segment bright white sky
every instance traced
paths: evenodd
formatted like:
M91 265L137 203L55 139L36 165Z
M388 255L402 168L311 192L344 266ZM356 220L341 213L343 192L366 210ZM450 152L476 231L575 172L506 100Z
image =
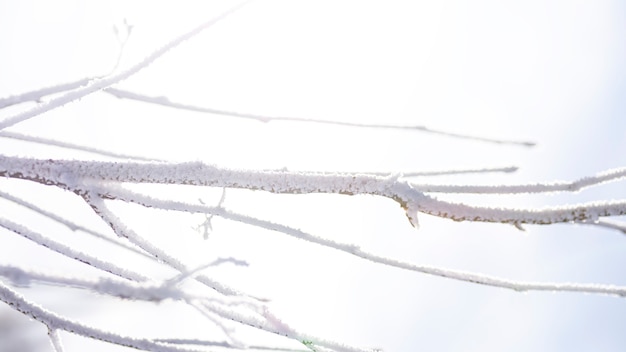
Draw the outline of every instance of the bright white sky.
M453 168L520 165L516 174L447 177L419 181L490 184L570 180L626 164L626 125L625 114L626 10L621 1L285 1L256 1L166 56L119 87L219 109L354 122L425 125L434 129L505 139L536 141L537 147L496 146L417 132L395 132L281 122L265 124L233 118L182 112L116 99L101 93L16 126L12 130L123 152L176 160L201 160L226 166L315 170L375 171L414 171ZM295 326L309 332L363 346L381 346L388 351L583 350L621 351L626 343L626 310L623 299L570 294L532 293L523 294L446 280L374 265L273 234L217 220L210 240L199 246L191 228L203 218L138 213L119 206L131 224L166 241L166 234L180 234L170 244L188 252L191 263L229 254L250 261L250 269L221 268L214 274L229 276L239 288L272 298L274 309ZM528 227L526 234L504 225L458 223L422 216L420 231L412 229L395 203L370 197L282 196L232 191L227 193L226 207L292 225L323 236L356 242L373 251L420 264L436 265L523 280L624 284L626 240L615 231L571 225ZM131 2L5 1L0 4L0 97L110 71L119 49L112 27L126 20L134 27L120 66L127 68L167 41L231 5L228 1ZM480 204L526 207L626 198L623 182L571 195L533 196L440 196ZM1 153L52 157L89 157L81 154L0 139ZM220 194L208 191L204 194L189 193L189 198L216 202ZM0 247L0 258L23 257L17 250ZM66 336L68 351L78 351L83 341ZM125 350L103 344L91 346L92 351ZM192 323L168 327L173 331L192 331Z

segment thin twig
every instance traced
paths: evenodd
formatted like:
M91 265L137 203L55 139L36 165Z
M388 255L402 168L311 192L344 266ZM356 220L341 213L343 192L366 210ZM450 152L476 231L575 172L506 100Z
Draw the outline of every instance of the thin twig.
M391 177L396 175L400 178L431 176L458 175L462 174L487 173L496 173L500 172L505 173L512 173L517 171L520 168L516 166L507 166L505 167L489 167L479 168L457 169L423 171L382 172L374 171L358 171L336 172L325 172L306 170L298 170L298 172L310 174L315 174L313 173L330 175L345 174L361 174L377 176L386 176ZM263 171L270 171L274 172L289 171L289 169L285 167L280 169L266 169Z
M176 38L152 53L143 60L124 71L91 81L88 85L71 91L58 97L52 99L35 107L20 113L10 116L2 121L0 121L0 130L1 130L61 106L108 87L128 78L148 66L164 54L179 45L183 42L193 37L227 17L234 12L244 6L248 2L243 2L206 22L190 31Z
M46 87L23 93L2 98L0 98L0 109L10 106L26 102L37 101L46 96L76 89L86 85L92 81L95 77L90 77L84 78L75 81L59 84L52 86Z
M426 192L455 193L501 194L534 193L561 192L575 192L586 188L620 180L626 178L626 167L604 171L592 176L583 177L573 181L561 181L546 183L541 183L518 185L443 185L421 184L411 183L412 187L421 191Z
M48 326L48 335L55 352L63 352L64 350L62 346L61 340L60 338L58 329Z
M113 231L121 237L126 238L139 247L156 258L166 263L171 267L182 273L191 271L182 261L150 243L131 229L125 226L121 220L111 212L105 203L98 195L88 191L83 197L87 203L102 220L110 226ZM222 294L227 295L242 295L239 291L224 284L205 275L197 275L195 279Z
M82 231L100 239L126 249L149 259L154 260L154 258L146 253L138 249L120 241L103 234L80 225L55 214L34 204L12 195L5 192L0 191L0 197L30 209L61 224L73 231Z
M28 286L34 282L44 284L86 289L104 295L128 299L157 302L169 299L174 300L186 301L193 300L201 300L218 301L222 304L251 304L250 300L243 301L243 299L226 297L218 299L191 294L184 291L179 287L175 285L160 284L151 281L139 282L102 277L96 278L85 278L54 274L22 269L22 268L9 265L4 265L0 264L0 276L5 277L19 286Z
M53 326L58 329L74 333L81 336L89 337L94 339L132 348L157 352L200 352L203 350L186 348L153 341L154 340L121 335L120 334L89 326L54 313L26 299L20 294L0 281L0 300L6 303L19 312L38 321L47 326Z
M167 338L161 339L156 339L157 342L162 342L171 344L190 345L220 347L236 349L240 348L227 342L221 342L205 340L193 339ZM247 347L248 349L253 350L265 350L269 351L292 352L306 352L310 350L287 348L274 347L264 346L252 345Z
M377 124L371 124L344 122L310 118L289 117L283 116L272 116L225 110L191 105L172 101L168 98L163 96L150 96L116 88L111 87L102 90L118 98L133 100L183 110L227 116L235 117L254 120L264 123L282 121L310 123L349 127L402 130L412 130L442 135L455 138L466 139L489 143L515 145L530 147L534 146L535 142L505 140L481 137L438 130L418 125L399 125Z
M19 224L13 222L7 219L0 217L0 226L51 250L70 258L84 263L90 266L104 271L120 277L135 281L144 281L148 278L140 274L93 256L71 248L67 246Z
M603 227L620 231L624 234L626 234L626 222L610 221L612 220L606 219L599 219L596 221L584 221L580 223Z
M108 208L101 198L89 191L84 196L85 200L104 221L119 235L127 238L144 250L170 265L173 268L181 272L188 272L189 270L181 261L149 243L131 229L126 227ZM317 337L310 336L299 332L293 331L286 333L280 329L267 323L264 319L258 318L226 308L219 304L204 301L201 303L212 311L225 318L267 331L301 341L304 339L314 341L318 345L332 348L338 351L351 352L361 352L369 350L350 346ZM210 278L205 275L197 275L195 279L222 294L236 296L246 296L234 289L220 282Z
M164 161L163 159L151 158L121 153L117 153L97 148L57 140L46 138L27 135L21 133L6 131L0 131L0 137L7 138L41 144L69 149L73 150L77 150L99 155L121 159L153 162L158 161Z

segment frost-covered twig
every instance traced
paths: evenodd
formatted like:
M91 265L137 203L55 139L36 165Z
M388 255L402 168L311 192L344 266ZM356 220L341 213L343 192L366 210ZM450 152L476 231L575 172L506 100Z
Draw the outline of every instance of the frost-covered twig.
M104 78L100 76L95 76L93 77L86 77L70 82L62 83L47 87L41 88L23 93L0 98L0 109L14 105L24 103L26 102L39 101L44 97L77 89L88 84L95 79ZM119 45L119 52L115 63L111 72L115 71L119 65L125 47L132 31L133 26L128 24L125 19L123 29L125 33L121 33L117 26L112 27Z
M119 45L119 49L116 61L111 71L114 72L118 68L126 46L133 30L134 26L128 23L127 19L124 19L123 26L114 25L113 30Z
M0 197L18 204L34 211L59 223L74 231L81 231L120 247L122 247L137 254L149 259L154 260L153 257L138 249L120 241L98 232L75 223L38 206L13 195L0 191Z
M149 253L162 260L180 272L188 272L189 270L180 260L157 248L143 239L132 230L128 228L108 209L103 200L93 194L93 191L88 191L84 197L98 215L111 226L114 231L120 235L127 238ZM203 301L202 304L212 311L225 318L267 331L301 341L304 339L308 341L314 341L321 346L325 346L340 351L350 352L365 351L366 350L341 344L336 342L328 341L317 337L313 337L295 332L287 334L263 320L225 307L219 304ZM241 296L246 296L222 283L203 275L197 275L196 280L214 289L218 292L226 295Z
M234 310L230 305L242 305L248 307L256 303L244 297L226 297L220 298L196 296L186 293L175 287L156 283L137 283L106 278L88 279L56 275L25 270L15 266L0 265L0 275L21 286L30 285L33 281L50 284L84 288L98 293L127 299L153 301L161 301L165 299L183 300L188 302L197 302L206 308L222 317L301 341L303 334L293 331L287 331L260 317ZM73 324L68 320L58 316L51 318L53 314L33 305L26 307L18 305L16 309L36 319L49 326L87 336L95 337L101 340L154 351L160 351L164 349L155 349L155 344L149 348L120 343L120 339L114 340L105 332L77 323ZM0 281L0 300L10 304L26 301ZM325 340L318 337L306 336L310 341L318 341L322 345L338 347L336 351L366 351L368 350L348 346L335 342ZM268 310L257 307L252 311L261 311L265 315L270 314ZM213 321L222 327L222 322ZM136 341L141 339L130 338ZM93 331L98 331L94 336Z
M235 328L227 324L227 322L220 316L210 311L203 305L199 302L193 301L188 301L188 304L194 308L207 319L217 326L224 334L227 338L229 345L235 346L238 348L245 349L246 345L241 341L234 336Z
M176 288L168 287L149 282L141 283L131 281L100 277L96 279L90 278L83 278L39 272L32 270L25 270L19 267L0 264L0 275L8 279L17 285L22 286L30 286L33 282L45 284L86 289L93 292L127 299L153 301L161 301L167 299L172 299L176 300L198 298L187 295Z
M167 338L157 339L154 341L160 342L164 342L170 344L190 345L203 346L219 347L230 348L234 349L239 347L231 344L227 342L221 342L205 340L195 339L168 338ZM247 349L254 350L274 351L285 352L306 352L311 350L287 348L274 347L254 345L250 345Z
M181 260L171 255L165 251L155 246L131 229L124 225L124 223L111 212L104 202L98 195L88 191L83 197L92 208L97 215L111 227L113 231L121 237L126 238L139 247L156 258L182 273L191 271ZM225 295L240 295L240 292L216 280L212 279L205 275L197 275L196 280L208 286Z
M164 161L163 159L151 158L121 153L117 153L97 148L71 143L45 138L26 135L21 133L6 131L0 131L0 137L14 139L63 148L82 151L103 156L115 158L142 161Z
M64 92L71 90L77 89L90 83L95 78L91 77L89 78L84 78L71 82L63 83L48 87L46 87L23 93L2 98L0 98L0 109L10 106L26 102L37 101L46 96Z
M596 221L584 221L581 223L599 226L611 229L617 230L623 233L624 234L626 234L626 223L622 222L607 220L609 219L599 219Z
M202 350L186 348L155 341L151 339L147 339L121 335L116 333L92 327L54 313L28 300L20 294L9 287L0 281L0 300L6 303L16 310L38 321L47 326L66 331L79 335L119 345L137 349L158 352L199 352Z
M205 240L208 239L210 231L212 231L212 222L213 214L206 215L205 213L205 220L195 228L204 230L203 231L203 236ZM220 207L222 206L225 200L226 193L226 189L224 187L222 190L222 194L219 201L217 206ZM203 204L204 204L202 200L200 198L199 201Z
M516 172L519 168L515 166L509 166L505 167L491 167L479 168L457 169L442 170L422 171L383 172L368 171L334 172L326 172L312 171L298 170L298 172L313 174L313 173L335 175L344 173L345 174L361 174L377 176L386 176L391 177L398 174L400 178L430 176L457 175L463 174L484 173L496 173L500 172L505 173L509 173ZM268 169L263 171L270 171L274 172L289 171L288 167L279 169Z
M469 221L518 224L534 224L543 225L559 223L586 221L593 221L601 217L626 215L626 200L582 203L572 205L553 207L547 207L535 209L496 208L472 206L461 203L456 203L441 201L427 196L421 203L415 205L416 210L427 214L459 221Z
M254 314L248 314L208 302L202 302L205 307L215 313L234 321L253 327L295 340L300 342L313 351L318 351L314 346L319 346L327 348L333 351L344 352L362 352L373 351L373 349L366 349L348 345L334 341L329 340L303 333L287 325L277 323L278 320L274 321L266 314L262 315Z
M189 104L174 102L168 98L163 96L150 96L116 88L110 87L103 91L116 97L126 99L164 106L172 108L197 112L228 116L249 119L265 123L279 121L299 122L331 125L348 127L386 129L401 130L412 130L442 135L457 138L499 144L519 145L529 147L535 146L535 142L505 140L481 137L438 130L418 125L400 125L378 124L372 124L345 122L310 118L305 118L282 116L272 116L225 110L206 107L196 106Z
M619 168L601 172L593 176L584 177L574 181L561 181L545 183L540 183L520 185L483 185L479 186L461 185L451 185L411 184L412 187L421 191L426 192L457 193L501 194L530 193L561 192L572 192L579 191L585 188L598 185L609 182L616 181L626 178L626 168Z
M58 329L54 328L53 328L49 326L48 329L48 335L55 352L63 352L64 349L63 349Z
M227 262L231 262L235 264L235 265L248 266L248 263L244 261L233 259L235 258L220 258L211 262L197 267L193 269L186 272L182 272L174 277L164 282L164 285L170 286L174 286L178 285L184 281L195 278L199 273L207 268Z
M41 272L33 270L26 270L16 266L0 264L0 275L6 278L18 286L30 286L33 282L44 284L78 288L87 290L105 295L127 299L157 302L165 300L192 301L204 301L217 303L229 306L242 306L251 307L255 310L261 309L259 302L243 297L232 297L224 296L216 297L196 294L187 292L176 285L170 285L168 281L161 282L149 281L137 282L106 277L90 278L85 278Z
M90 266L107 272L117 276L136 281L144 281L148 279L144 276L125 268L120 267L110 262L105 261L96 257L71 248L65 245L32 230L22 225L13 222L7 219L0 217L0 226L51 250L70 258L80 261Z
M435 176L452 175L466 174L481 173L495 173L499 172L506 173L511 173L517 171L519 167L513 166L506 167L492 167L480 168L458 169L443 170L427 171L418 171L400 172L401 177L405 178L406 177ZM389 176L393 174L388 172L357 172L359 173L370 174L380 176Z
M183 42L195 36L231 14L248 2L243 2L186 33L176 38L163 46L138 63L123 71L101 78L89 82L89 84L81 88L78 88L23 112L8 117L0 122L0 130L7 128L25 120L29 119L93 93L101 90L126 79L148 66L165 53L179 45Z
M147 207L193 213L211 213L226 219L247 224L268 230L280 232L296 238L331 248L377 263L389 266L455 280L502 288L511 289L517 291L543 291L578 292L626 296L626 287L598 284L531 282L508 280L487 275L417 264L409 263L378 255L364 250L354 244L338 242L330 239L324 238L284 225L238 213L219 207L209 207L205 205L198 205L169 200L163 200L134 192L117 188L107 187L108 191L104 191L111 197L127 202L133 202Z

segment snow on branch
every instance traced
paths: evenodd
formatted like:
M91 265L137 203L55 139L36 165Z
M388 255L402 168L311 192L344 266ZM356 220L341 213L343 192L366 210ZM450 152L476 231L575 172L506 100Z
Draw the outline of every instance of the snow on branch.
M468 174L481 173L495 173L499 172L506 173L511 173L517 171L519 167L513 166L508 166L504 167L491 167L479 168L457 169L444 170L426 171L418 171L400 172L401 177L405 178L406 177L433 176L452 175ZM375 175L382 176L390 176L392 173L378 172L358 172L362 173Z
M34 231L22 225L13 222L7 219L0 217L0 226L51 250L72 259L74 259L93 267L120 277L136 281L144 281L148 279L144 276L125 268L120 267L112 263L71 248L48 237Z
M61 224L73 231L81 231L105 241L126 249L149 259L154 260L154 258L142 251L141 251L134 247L96 231L75 223L27 201L7 193L0 191L0 197L20 205L40 214Z
M227 342L219 342L197 339L166 338L162 338L154 340L158 342L163 342L171 344L193 345L200 346L222 347L229 348L238 348L238 346L235 346ZM297 349L288 348L272 347L255 345L251 345L246 347L251 350L277 351L286 352L306 352L311 350Z
M548 207L536 209L518 209L471 206L465 204L442 201L428 197L421 204L416 205L419 211L427 214L459 221L472 221L517 224L533 224L544 225L557 223L587 221L594 221L601 217L617 216L626 214L626 200L583 203L557 207Z
M368 350L350 346L318 337L310 336L292 329L286 330L267 321L267 317L261 317L240 312L209 302L203 301L202 304L211 311L226 319L232 320L276 334L300 341L311 341L311 346L317 345L339 351L351 352L364 351ZM151 244L132 230L124 225L108 208L103 200L91 191L87 191L83 196L85 200L104 221L108 223L117 234L127 238L144 250L184 274L193 271L186 267L183 262ZM248 297L240 292L224 284L205 275L197 275L194 279L222 294L227 295Z
M626 200L586 203L557 207L548 207L541 209L492 208L475 206L439 200L425 194L397 176L385 177L363 174L337 174L247 170L223 168L198 162L174 163L99 162L93 161L52 160L0 156L0 176L30 180L49 185L55 185L84 195L84 183L110 181L118 182L175 184L261 190L276 193L302 194L311 193L329 193L350 195L365 194L380 196L395 200L404 208L413 226L417 226L417 211L457 221L473 221L518 224L547 224L588 220L594 220L600 217L616 216L626 214Z
M55 352L63 352L64 350L62 346L61 340L60 338L58 329L48 327L48 334L52 345L55 350Z
M626 234L626 222L612 221L608 219L599 219L595 221L585 221L581 222L581 223L599 226L620 231L624 234Z
M83 78L78 80L70 82L58 84L53 86L41 88L39 89L23 93L2 98L0 98L0 109L2 109L14 105L34 101L38 101L42 98L49 95L60 93L79 88L86 85L95 78Z
M245 305L259 311L262 310L259 302L243 297L231 297L227 296L215 297L184 291L177 285L171 285L169 281L159 282L150 281L138 282L104 277L94 278L83 278L39 272L32 270L27 270L14 266L0 264L0 276L7 278L11 282L19 286L29 286L35 283L64 286L84 289L104 295L127 299L157 302L165 300L190 301L195 300L204 300L208 302L214 302L228 306Z
M305 118L282 116L272 116L204 107L189 104L174 102L164 96L150 96L116 88L111 87L102 90L118 98L133 100L178 109L196 112L214 114L254 120L266 123L271 122L284 121L310 123L349 127L366 128L401 130L412 130L458 138L490 143L501 144L518 145L528 147L534 146L535 142L505 140L481 137L438 130L419 125L399 125L377 124L369 124L345 122L310 118Z
M243 2L193 29L177 37L154 52L138 63L123 71L90 81L86 86L77 88L28 110L8 117L0 122L0 130L1 130L64 105L101 90L128 78L151 64L160 57L172 49L229 16L237 10L244 6L248 2Z
M115 214L109 210L104 201L97 194L86 193L83 198L92 208L97 215L111 227L116 234L121 237L126 238L139 247L156 258L182 273L186 273L191 271L181 260L171 255L166 251L155 246L131 229L126 226ZM205 275L198 275L195 279L222 294L227 295L241 295L239 291L232 288L223 283L213 279Z
M101 329L92 327L74 320L61 316L46 309L30 301L14 290L0 281L0 300L6 303L16 310L40 322L53 330L61 330L103 341L140 350L145 350L159 352L198 352L202 350L185 348L155 341L151 339L140 338L122 335Z
M369 171L347 172L321 172L300 170L297 172L306 173L313 173L333 175L342 174L361 174L377 176L385 176L392 177L396 175L400 178L432 176L454 175L467 174L496 173L500 172L505 173L509 173L516 172L519 168L515 166L506 166L504 167L488 167L478 168L456 169L421 171L384 172ZM288 167L280 169L269 169L264 171L272 171L276 172L285 171L289 171Z
M457 193L501 194L530 193L561 192L572 192L579 191L585 188L616 181L626 178L626 168L619 168L601 172L595 175L581 178L574 181L560 181L548 183L540 183L521 185L488 185L482 186L460 185L440 185L418 184L412 183L411 186L424 192Z
M354 244L338 242L330 239L321 237L281 224L238 213L219 207L212 207L156 198L117 187L112 187L110 185L97 190L111 198L126 202L132 202L146 207L192 213L209 213L231 221L235 221L272 231L280 232L295 238L338 250L376 263L407 270L455 280L519 291L579 292L622 296L626 296L626 287L596 284L527 282L504 279L487 275L405 262L382 256L364 250Z

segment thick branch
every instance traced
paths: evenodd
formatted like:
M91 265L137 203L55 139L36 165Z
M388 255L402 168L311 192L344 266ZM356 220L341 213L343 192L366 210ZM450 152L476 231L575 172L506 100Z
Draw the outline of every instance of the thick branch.
M178 184L260 190L277 193L303 194L307 193L362 194L377 195L395 200L405 209L412 224L416 225L416 213L421 212L458 221L474 221L519 224L547 224L588 220L594 220L600 217L626 215L626 201L597 202L539 209L521 209L480 207L438 200L415 189L408 183L396 177L384 177L362 174L332 174L228 169L196 162L171 164L165 163L104 162L59 160L47 160L0 156L0 176L30 180L49 185L55 185L76 192L84 194L91 184L106 181L140 183Z

